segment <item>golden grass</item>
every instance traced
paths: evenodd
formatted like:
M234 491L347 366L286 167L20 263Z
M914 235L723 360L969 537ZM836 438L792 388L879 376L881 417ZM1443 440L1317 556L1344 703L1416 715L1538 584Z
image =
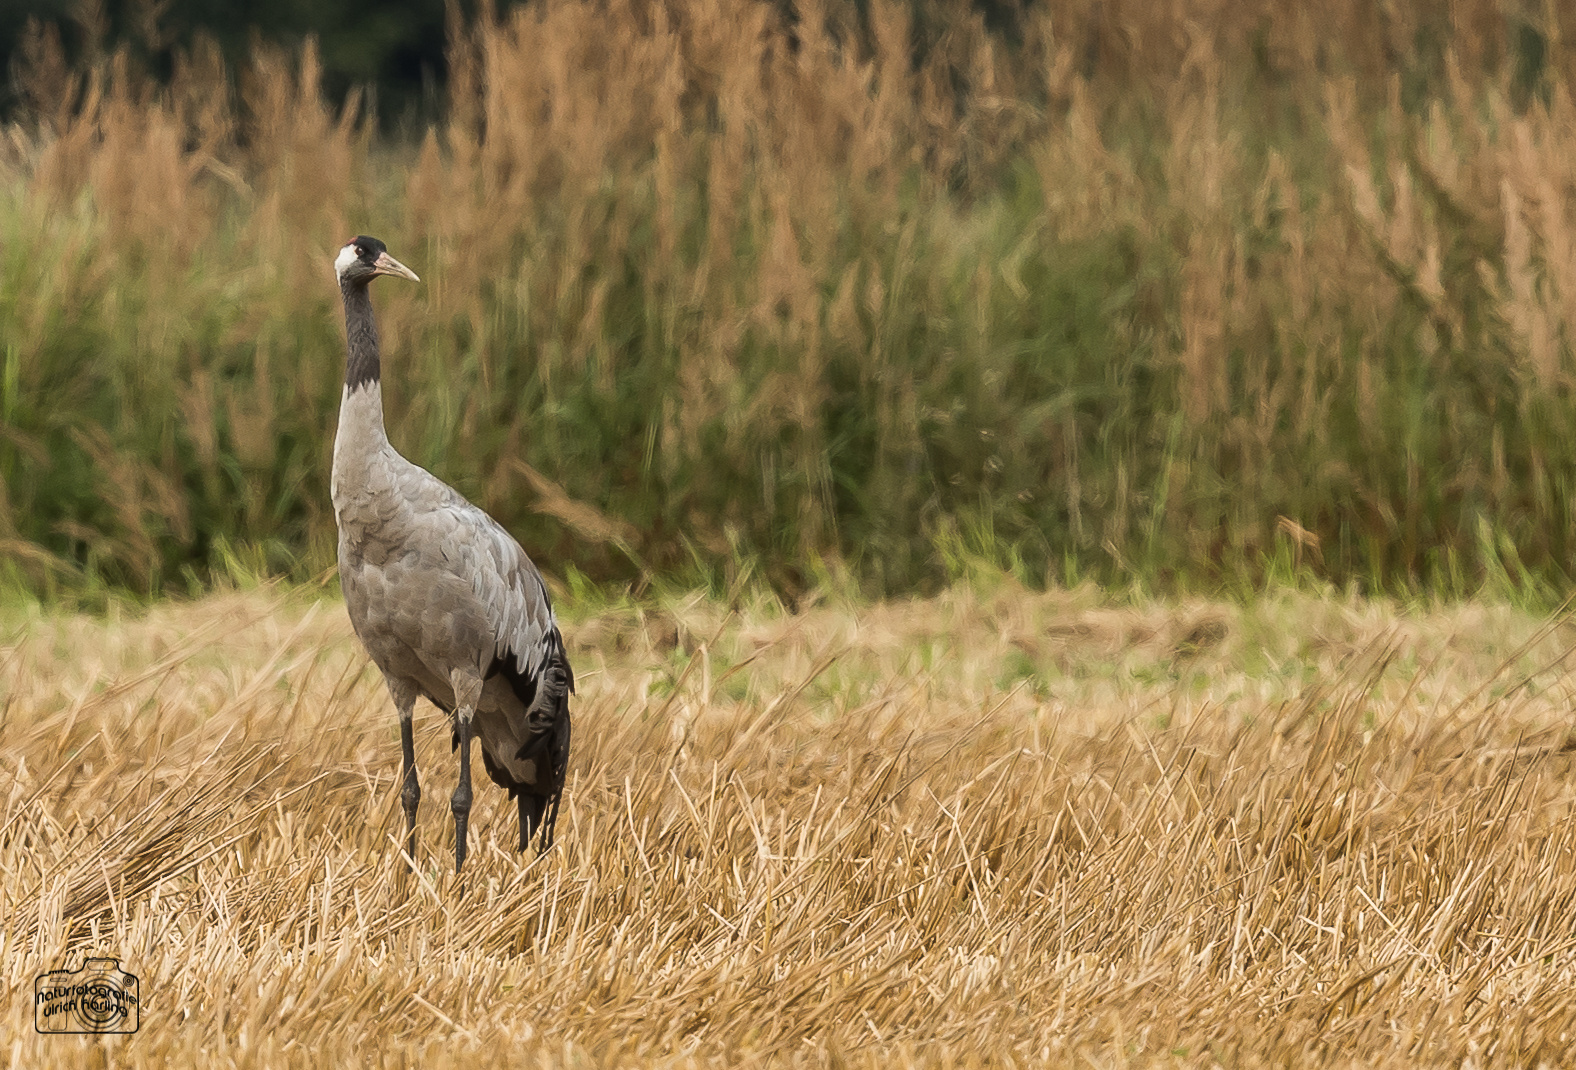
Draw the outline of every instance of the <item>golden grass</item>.
M223 594L126 620L15 615L0 634L0 962L7 991L0 1046L14 1065L707 1065L766 1062L823 1065L1558 1065L1576 1054L1576 829L1569 749L1573 626L1473 604L1426 614L1292 594L1245 608L1205 603L1120 607L1087 590L1031 595L1009 586L896 605L725 608L701 599L584 614L568 626L581 685L572 769L557 849L542 859L515 856L512 806L490 785L480 788L465 878L448 873L453 764L440 716L423 706L417 740L424 785L419 877L410 880L396 851L398 739L391 707L336 604L271 593ZM117 954L140 977L145 1006L138 1035L105 1039L34 1035L29 1004L33 976L91 953Z

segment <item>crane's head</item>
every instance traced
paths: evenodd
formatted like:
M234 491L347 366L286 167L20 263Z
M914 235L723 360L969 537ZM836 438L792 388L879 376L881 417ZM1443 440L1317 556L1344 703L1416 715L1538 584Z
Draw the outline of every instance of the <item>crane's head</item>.
M383 242L375 238L360 235L345 244L335 260L336 273L341 282L350 282L363 286L379 275L387 275L419 282L419 276L389 255Z

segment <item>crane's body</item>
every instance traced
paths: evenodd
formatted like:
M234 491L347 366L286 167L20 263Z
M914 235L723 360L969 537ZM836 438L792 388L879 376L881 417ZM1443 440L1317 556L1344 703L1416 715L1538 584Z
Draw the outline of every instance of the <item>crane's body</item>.
M331 491L339 532L338 555L342 587L353 628L384 677L401 719L404 778L402 802L407 819L407 846L414 859L414 819L421 792L414 764L411 718L415 698L424 697L451 715L461 777L451 803L456 823L456 869L463 865L471 797L469 767L470 740L478 738L488 776L518 800L522 851L540 828L543 850L551 844L570 742L568 699L574 682L547 590L531 559L498 523L451 488L392 449L384 429L377 336L366 284L378 274L415 278L373 239L361 237L348 244L336 262L345 303L349 355L335 446Z

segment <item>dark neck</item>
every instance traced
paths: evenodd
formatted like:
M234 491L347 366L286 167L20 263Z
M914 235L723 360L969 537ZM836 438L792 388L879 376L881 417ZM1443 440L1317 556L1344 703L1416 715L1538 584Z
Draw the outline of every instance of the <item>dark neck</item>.
M380 379L380 365L379 344L368 287L365 283L342 282L341 287L345 312L348 347L345 380L346 390L353 391L368 384L378 383Z

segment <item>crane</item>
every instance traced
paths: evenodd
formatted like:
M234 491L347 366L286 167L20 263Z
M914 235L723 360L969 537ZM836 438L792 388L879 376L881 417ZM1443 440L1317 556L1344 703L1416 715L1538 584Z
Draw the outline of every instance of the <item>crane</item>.
M564 785L571 731L568 698L575 684L550 597L537 568L512 536L493 518L429 472L405 459L388 442L383 417L379 341L368 288L379 275L421 281L376 239L360 235L344 245L334 263L344 305L347 339L345 379L333 454L331 493L338 530L339 573L347 610L356 634L380 670L399 716L402 748L401 805L406 819L406 847L414 866L416 813L421 794L414 753L412 715L416 698L425 697L450 717L460 776L450 802L456 830L455 872L464 865L472 797L470 758L472 737L478 738L487 775L517 800L521 852L539 830L541 851L549 849Z

